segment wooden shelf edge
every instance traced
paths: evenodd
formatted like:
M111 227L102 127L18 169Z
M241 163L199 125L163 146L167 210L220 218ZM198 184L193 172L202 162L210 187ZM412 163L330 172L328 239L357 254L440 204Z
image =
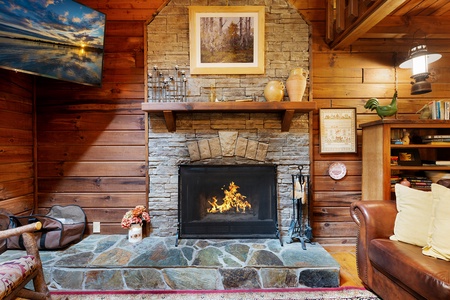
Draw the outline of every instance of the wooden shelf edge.
M401 171L402 170L424 171L450 171L450 166L442 165L440 166L391 166L391 170Z
M376 125L391 125L394 129L396 124L400 127L405 127L412 128L419 127L424 125L429 126L436 126L436 128L441 128L438 126L445 124L449 124L450 122L449 120L442 120L422 119L385 119L381 120L378 120L360 124L359 127L361 128L368 127ZM434 127L429 127L432 128Z
M171 102L162 103L146 102L142 104L142 110L148 113L163 113L168 131L172 132L176 131L176 113L190 113L213 112L238 113L243 112L256 113L277 112L282 113L282 120L281 131L289 131L292 120L295 113L307 113L317 109L317 104L314 102L177 102L169 103Z

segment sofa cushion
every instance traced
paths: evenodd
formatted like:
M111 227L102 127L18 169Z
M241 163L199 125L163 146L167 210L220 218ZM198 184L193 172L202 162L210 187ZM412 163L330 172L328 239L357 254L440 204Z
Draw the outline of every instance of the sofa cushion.
M427 192L410 188L400 184L396 184L395 186L397 214L394 227L394 235L390 237L393 240L397 240L419 246L423 247L427 244L430 225L432 217L433 201L433 196L431 192Z
M375 268L401 285L405 285L417 293L428 299L450 299L450 262L440 260L423 255L420 247L405 243L384 239L375 239L370 242L368 251L369 258Z
M434 200L434 205L432 221L430 225L428 242L423 250L423 254L445 260L450 261L450 240L449 236L450 228L450 189L438 184L432 184L432 192Z

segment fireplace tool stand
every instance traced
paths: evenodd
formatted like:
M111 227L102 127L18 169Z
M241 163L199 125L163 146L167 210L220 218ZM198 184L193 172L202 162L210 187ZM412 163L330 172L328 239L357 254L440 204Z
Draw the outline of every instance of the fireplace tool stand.
M306 243L311 243L312 235L312 229L310 225L310 216L309 212L310 196L310 175L302 175L303 166L298 166L299 173L292 176L292 200L293 204L292 211L292 218L288 233L289 239L287 243L291 243L297 240L300 241L303 250L306 250Z

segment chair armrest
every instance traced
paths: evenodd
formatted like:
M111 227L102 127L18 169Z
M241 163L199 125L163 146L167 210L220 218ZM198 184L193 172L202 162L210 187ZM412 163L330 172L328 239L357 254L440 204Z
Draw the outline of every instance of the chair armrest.
M37 222L35 223L29 224L15 228L0 231L0 239L5 239L12 236L22 235L25 248L28 255L33 255L35 259L36 269L35 274L33 278L34 291L25 288L25 282L17 290L10 293L9 297L13 297L18 296L18 298L37 299L51 299L51 297L45 280L43 271L42 267L42 263L37 245L35 236L33 232L42 228L42 222Z
M42 222L34 222L36 223L29 224L22 226L10 229L0 231L0 239L5 239L13 236L22 235L24 243L25 251L26 249L27 254L35 256L41 265L39 252L37 244L33 234L33 232L42 228Z
M4 239L8 238L12 236L20 235L26 232L33 232L42 228L42 224L41 222L38 222L30 224L14 228L1 231L0 232L0 239Z
M351 204L351 215L358 227L365 227L366 231L365 239L371 240L377 238L389 238L393 233L394 225L397 212L395 201L380 201L373 200L369 201L356 201Z
M351 216L358 226L357 242L356 247L356 252L358 272L360 278L366 285L371 286L372 278L372 267L368 255L368 249L371 240L379 238L389 238L393 233L394 225L397 212L395 201L369 200L371 201L357 201L352 203L350 209Z

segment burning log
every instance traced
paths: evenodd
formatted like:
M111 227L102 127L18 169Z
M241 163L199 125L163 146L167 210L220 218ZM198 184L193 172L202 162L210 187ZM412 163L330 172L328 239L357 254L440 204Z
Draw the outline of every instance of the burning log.
M221 213L226 212L233 209L237 212L245 213L246 209L251 208L251 204L244 199L248 198L237 191L240 187L233 182L230 182L228 190L224 190L224 188L221 189L225 191L224 192L223 203L219 205L216 197L212 197L212 201L208 201L212 208L206 210L209 213Z

